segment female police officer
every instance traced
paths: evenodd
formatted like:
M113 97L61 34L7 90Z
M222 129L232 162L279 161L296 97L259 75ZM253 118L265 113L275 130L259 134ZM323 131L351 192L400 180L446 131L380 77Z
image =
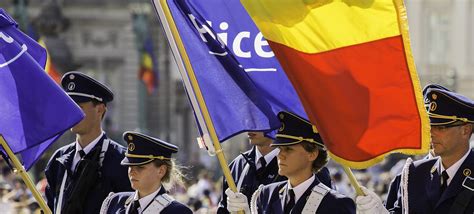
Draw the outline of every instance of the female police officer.
M129 214L148 213L193 213L190 209L177 201L167 194L167 190L161 184L170 182L173 179L180 179L181 173L174 167L174 163L171 158L171 154L178 152L178 147L155 138L142 134L134 132L125 132L123 136L128 145L126 156L120 163L129 167L128 172L132 188L137 191L133 192L111 193L104 201L101 209L101 213L125 213Z
M246 196L241 193L235 193L228 190L228 210L235 211L242 209L247 212L260 213L355 213L355 204L351 199L340 194L321 183L315 173L325 166L328 161L327 151L315 127L307 120L289 112L280 112L278 116L282 124L272 145L278 147L280 151L277 157L278 158L279 174L288 178L288 180L259 187L252 197L250 210L246 202Z

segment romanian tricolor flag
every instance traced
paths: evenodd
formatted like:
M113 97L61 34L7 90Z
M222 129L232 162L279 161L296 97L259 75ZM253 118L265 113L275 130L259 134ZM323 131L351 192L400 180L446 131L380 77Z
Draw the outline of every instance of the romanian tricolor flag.
M155 71L156 65L157 67L153 52L153 45L151 41L151 39L146 39L144 43L143 52L141 53L140 60L139 79L141 79L145 85L147 90L148 94L152 94L155 90L157 87L157 74Z
M46 49L47 55L47 59L44 70L45 70L48 75L57 83L60 84L61 79L62 75L57 71L51 59L50 55L43 38L39 38L38 42L42 47Z
M323 138L332 158L344 165L355 168L366 168L382 160L386 154L396 151L408 154L425 154L428 150L430 138L428 118L423 105L421 89L410 49L406 11L402 0L373 0L369 1L345 0L321 0L317 1L297 0L240 0L268 42L296 90L311 121L315 124Z

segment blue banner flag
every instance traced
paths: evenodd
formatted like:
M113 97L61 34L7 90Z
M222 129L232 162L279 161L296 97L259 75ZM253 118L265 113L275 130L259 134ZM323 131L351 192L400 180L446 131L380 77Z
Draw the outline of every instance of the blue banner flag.
M69 97L47 74L43 69L46 62L46 50L18 29L18 24L0 7L0 133L4 138L13 152L21 154L23 165L28 170L49 146L67 130L82 120L84 116L81 110ZM1 152L5 153L2 147Z
M154 5L164 28L178 64L191 65L192 69L187 68L182 75L185 86L192 103L192 98L196 92L186 84L191 75L195 76L205 103L207 107L218 138L221 142L239 133L247 131L263 131L268 132L275 129L280 125L276 116L279 111L284 110L290 111L302 116L307 117L295 91L264 38L238 0L155 0ZM174 25L177 29L176 35L171 33ZM199 106L193 105L193 110L198 110ZM197 116L199 121L199 115L196 111Z

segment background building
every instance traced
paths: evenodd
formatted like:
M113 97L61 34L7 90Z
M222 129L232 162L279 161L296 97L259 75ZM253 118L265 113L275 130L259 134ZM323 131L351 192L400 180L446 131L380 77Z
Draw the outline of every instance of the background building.
M468 96L474 99L474 1L468 0L412 0L406 2L410 27L411 44L419 75L423 85L428 82L437 82L446 85L450 88Z

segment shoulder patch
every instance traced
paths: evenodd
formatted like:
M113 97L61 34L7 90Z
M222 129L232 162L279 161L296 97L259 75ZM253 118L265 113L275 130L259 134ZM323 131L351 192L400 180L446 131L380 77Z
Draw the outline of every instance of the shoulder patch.
M470 177L471 176L466 176L462 184L463 187L469 190L474 192L474 178Z

